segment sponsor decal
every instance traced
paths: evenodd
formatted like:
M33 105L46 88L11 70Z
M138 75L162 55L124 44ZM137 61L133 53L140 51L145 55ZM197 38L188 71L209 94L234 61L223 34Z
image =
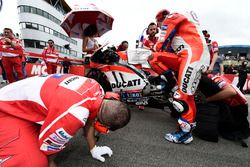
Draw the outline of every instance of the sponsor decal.
M124 80L123 75L122 73L117 73L119 74L117 78L117 76L115 72L112 72L114 78L116 82L117 83L111 83L111 87L114 88L123 88L136 86L141 85L141 80L140 78L126 81ZM119 78L121 79L118 79Z
M65 139L67 142L73 137L67 133L63 128L59 128L61 129L56 130L56 133L59 137Z
M61 149L57 147L49 146L48 144L44 143L43 143L40 148L40 150L45 151L56 151L61 150Z
M60 150L63 148L59 148L51 146L47 146L47 150L49 151L53 151Z
M141 84L140 79L133 79L135 80L130 80L126 82L127 81L122 82L112 83L111 86L113 88L122 88L120 87L124 88L128 87L137 86Z
M181 130L182 129L185 128L188 124L186 122L182 122L180 125Z
M205 66L201 66L200 70L196 73L196 75L194 79L194 80L193 84L192 82L191 93L194 94L197 88L200 81L202 71L205 69Z
M40 75L43 74L41 75L47 74L47 69L46 65L38 64L33 64L27 63L26 68L26 69L28 76ZM57 73L61 73L63 72L63 68L62 67L58 65L57 68L56 74Z
M192 67L188 67L185 73L183 81L182 90L184 93L187 93L187 89L191 75L192 75L193 69Z
M165 31L164 30L166 31L168 27L167 25L163 25L161 26L161 30Z
M67 79L69 80L64 81L64 84L67 85L74 81L75 80L80 78L78 76L74 76L74 77Z
M86 91L86 88L85 81L89 80L88 79L83 77L77 76L72 76L68 77L62 81L62 82L58 85L63 87L65 88L73 91L81 95Z
M181 97L180 93L179 93L176 91L175 91L173 96L175 99L179 99Z
M47 68L48 67L41 65L33 65L31 71L31 75L36 75L47 74L47 70L46 72Z
M51 77L56 78L60 78L65 74L55 74Z
M50 135L49 138L50 138L57 142L58 143L65 144L67 141L64 139L62 139L54 133Z
M176 54L178 54L181 50L185 48L185 47L182 43L175 51Z
M220 87L218 88L223 88L226 84L226 82L222 80L221 80L217 82L217 85Z
M191 11L190 14L192 17L194 21L198 23L199 21L197 14L193 11Z
M52 139L46 138L44 142L50 146L61 148L64 144L56 143L57 142L50 140Z

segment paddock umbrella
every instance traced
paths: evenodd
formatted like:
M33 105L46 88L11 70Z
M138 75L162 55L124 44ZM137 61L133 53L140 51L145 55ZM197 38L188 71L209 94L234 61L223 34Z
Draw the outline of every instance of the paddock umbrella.
M92 4L87 4L89 5L81 6L75 6L74 9L67 14L61 24L61 26L69 36L69 37L78 38L82 38L84 34L83 33L85 29L88 25L95 24L97 28L99 35L100 36L101 36L112 29L112 25L114 20L112 16L105 11L98 8L96 5Z

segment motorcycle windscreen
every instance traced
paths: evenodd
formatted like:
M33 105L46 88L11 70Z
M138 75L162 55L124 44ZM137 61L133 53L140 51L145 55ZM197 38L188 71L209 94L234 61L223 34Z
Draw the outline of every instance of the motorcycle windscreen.
M128 63L131 64L141 64L143 68L150 68L150 66L148 62L148 58L151 54L152 56L152 51L148 50L149 49L138 48L134 50L129 50L127 51Z

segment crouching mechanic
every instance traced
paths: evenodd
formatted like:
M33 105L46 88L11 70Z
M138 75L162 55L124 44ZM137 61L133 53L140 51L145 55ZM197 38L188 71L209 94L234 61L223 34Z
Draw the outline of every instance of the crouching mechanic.
M210 74L207 76L212 79L212 80L220 89L220 91L216 93L211 94L208 96L209 92L205 92L208 90L206 84L207 83L203 84L203 88L201 89L204 94L204 95L208 97L206 98L207 102L214 102L218 101L223 102L218 104L220 104L220 108L222 108L222 112L221 116L225 115L227 119L220 119L222 120L219 125L219 130L222 137L229 139L244 139L249 137L250 135L249 123L247 118L248 114L248 103L246 98L242 92L227 79L222 76L218 76ZM223 104L224 103L228 106L223 106ZM228 113L229 117L225 114Z
M0 166L5 167L13 166L18 167L40 167L55 166L54 160L50 158L54 154L64 149L69 140L75 135L78 130L84 127L85 135L92 157L103 162L105 161L103 154L112 155L112 150L106 146L96 146L94 134L96 125L107 128L111 130L115 130L123 127L130 121L130 112L125 104L119 101L119 96L111 92L105 94L102 88L95 80L70 74L64 75L35 76L9 85L0 89L0 161Z
M152 68L159 74L161 74L162 80L168 81L168 78L172 78L172 74L169 69L177 72L178 74L177 81L178 89L174 92L172 105L177 111L181 113L181 116L178 120L180 131L173 133L167 133L164 138L171 142L178 143L182 143L186 144L191 142L193 139L191 132L194 121L196 110L194 99L194 94L198 85L202 71L205 71L209 64L209 53L205 39L199 26L199 23L195 13L191 12L186 16L176 13L170 14L169 10L164 10L159 11L156 17L157 24L160 29L160 37L154 48L155 52L152 53L152 57L149 57L149 62Z

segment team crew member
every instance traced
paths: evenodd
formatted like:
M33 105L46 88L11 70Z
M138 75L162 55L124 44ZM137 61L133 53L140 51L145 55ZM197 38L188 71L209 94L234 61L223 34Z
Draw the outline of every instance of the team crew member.
M129 43L128 45L128 41L122 41L120 45L117 47L116 51L118 52L123 51L127 51Z
M229 81L225 77L216 75L208 75L208 77L212 79L219 87L222 91L219 92L214 95L207 97L207 101L209 102L214 101L224 100L229 106L233 107L243 105L243 106L247 106L247 100L243 93Z
M227 120L222 119L223 122L224 120L224 124L222 124L220 128L221 134L222 136L230 139L232 135L233 137L231 138L235 139L239 138L240 139L248 138L250 135L249 122L247 118L248 116L248 103L246 98L242 92L227 79L222 76L214 75L208 75L208 77L212 79L221 90L218 92L214 94L207 97L207 102L222 101L228 105L230 107L222 108L226 111L222 111L223 113L227 112L231 114L231 117L227 116ZM206 87L204 87L204 94L207 94L206 89Z
M152 23L149 24L147 30L146 29L146 34L148 35L147 39L144 40L143 44L144 48L149 49L153 51L154 46L158 40L158 36L157 38L156 35L158 32L159 31L157 26L156 24L152 22Z
M75 135L78 130L84 127L87 143L93 158L104 162L104 154L112 155L112 150L106 146L102 147L96 146L94 135L95 128L104 132L108 130L115 130L123 127L130 121L130 112L125 104L119 101L119 96L113 92L104 94L103 89L95 80L70 74L64 75L55 74L47 76L39 76L31 77L21 81L8 85L0 90L0 103L1 107L0 112L0 165L4 166L27 167L48 167L48 156L54 154L64 149L69 140ZM55 165L52 159L49 165Z
M2 52L2 60L3 66L5 70L7 79L9 83L15 82L16 80L14 76L14 69L16 73L18 80L20 80L24 78L24 75L22 71L22 62L21 55L14 53ZM16 51L21 53L19 54L23 54L23 49L21 45L20 40L16 39L14 36L12 29L8 28L4 28L4 38L3 36L0 40L0 47L3 48L7 49L11 51Z
M59 56L58 52L55 48L54 43L54 41L50 39L49 41L48 39L48 47L45 47L43 50L43 54L42 52L44 62L46 63L47 68L47 72L48 74L52 74L56 73L58 60Z
M213 71L214 67L215 64L218 57L218 52L219 48L218 47L218 43L215 41L211 41L210 39L210 35L207 30L204 30L202 31L204 36L206 40L207 45L210 53L210 64L207 72L210 73Z
M203 34L199 27L199 22L194 12L187 13L187 16L177 13L170 14L170 12L166 10L161 10L156 16L157 25L161 28L159 39L154 48L155 51L149 59L149 62L154 70L165 80L173 75L168 69L178 72L178 79L177 83L178 87L173 96L174 99L172 103L174 108L182 114L178 121L181 130L174 133L169 133L164 136L169 141L176 143L190 143L193 139L191 132L196 112L196 109L194 99L194 94L197 88L201 76L201 72L207 68L209 63L209 54Z

